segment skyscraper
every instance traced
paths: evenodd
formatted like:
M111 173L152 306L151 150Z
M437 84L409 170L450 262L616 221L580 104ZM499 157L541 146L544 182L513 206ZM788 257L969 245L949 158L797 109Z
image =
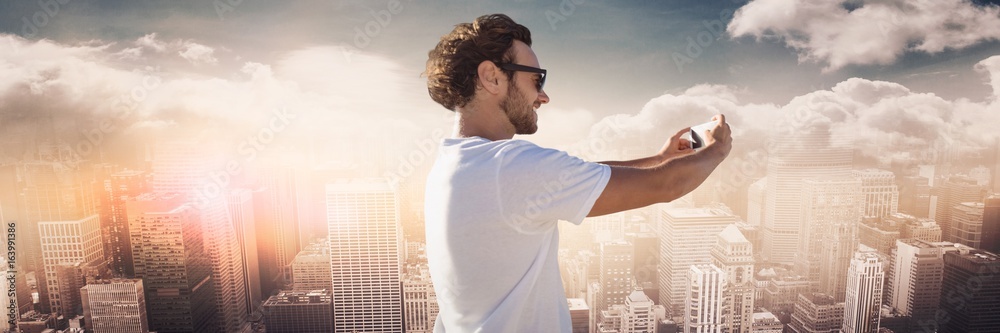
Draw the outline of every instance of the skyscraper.
M434 326L439 310L435 292L426 265L421 265L418 267L412 267L404 279L403 284L404 315L405 321L406 333L430 333L434 331Z
M576 298L569 298L567 299L572 326L572 333L589 333L590 331L589 319L590 313L590 308L587 304L584 299Z
M899 179L899 212L911 215L920 218L933 218L933 216L929 216L930 210L930 195L931 191L928 178L915 175L910 176L904 176Z
M348 333L358 331L403 332L402 301L400 286L401 258L401 236L398 195L385 180L352 180L327 184L326 195L333 288L332 299L336 332Z
M624 304L626 297L633 292L633 288L632 284L633 278L633 259L634 250L633 245L625 241L620 240L612 242L602 243L600 253L600 269L599 282L601 287L597 299L597 309L598 313L608 309L613 305L618 304Z
M654 302L640 290L634 290L624 299L624 310L621 317L621 326L620 333L652 333L656 331L656 317L654 313Z
M102 202L102 227L105 231L101 234L105 236L105 253L109 260L111 271L119 276L131 277L135 274L132 265L133 260L131 250L127 211L125 203L129 198L137 196L148 191L147 176L144 172L132 170L126 170L112 174L105 182Z
M659 301L666 306L673 315L680 314L684 307L686 284L690 266L711 263L711 248L715 243L707 240L716 239L717 235L728 225L735 223L736 217L721 209L713 208L669 208L664 205L658 205L658 236L661 242L659 260L659 288L660 292Z
M860 244L867 246L886 256L890 255L896 244L896 241L901 238L902 221L886 217L864 217L859 225L858 231Z
M715 333L723 333L725 325L722 312L725 289L725 273L716 266L708 264L690 266L687 277L685 305L683 314L684 322L684 332Z
M227 202L230 216L236 229L236 235L240 250L240 256L244 271L240 275L244 282L246 299L246 308L248 315L260 306L263 299L261 288L260 270L256 236L256 224L254 218L252 199L252 192L247 189L237 189L230 192Z
M885 290L888 295L888 305L894 308L902 315L920 319L933 318L936 314L941 294L941 278L944 266L943 259L944 253L958 250L955 244L946 242L929 242L917 239L901 239L896 242L897 246L889 274L889 280Z
M291 277L290 264L300 250L298 226L299 222L297 205L298 201L295 188L295 180L296 176L291 169L282 167L264 169L260 178L259 187L253 192L254 209L263 293L268 294L288 283Z
M846 144L844 138L831 134L829 128L820 125L789 137L781 137L782 142L768 159L766 200L761 232L762 255L765 260L778 263L792 264L797 251L801 225L800 209L802 202L801 191L804 179L834 177L848 177L853 163L853 151L850 145Z
M836 302L832 296L821 293L801 293L797 295L793 312L791 316L791 321L788 326L790 331L796 333L822 333L837 332L843 326L845 302Z
M848 274L847 289L844 312L843 331L847 332L868 333L878 333L880 313L880 306L882 298L884 275L881 259L875 251L859 251L853 256Z
M215 298L215 285L212 281L212 263L205 247L204 229L200 220L200 213L184 200L181 195L147 193L126 202L132 236L133 257L136 277L142 279L146 290L147 313L153 314L149 319L150 329L159 332L219 332L219 326Z
M1000 332L1000 318L997 300L1000 296L1000 256L990 252L974 249L962 249L944 254L944 272L942 282L940 309L944 312L935 317L938 321L940 333L975 332Z
M80 293L83 305L83 313L87 330L96 333L146 333L150 331L146 309L143 281L139 279L114 279L93 281L80 289Z
M952 222L953 207L965 202L982 202L984 195L982 186L977 185L976 181L970 178L962 176L951 176L942 184L935 188L938 197L937 201L935 221L941 226L942 232L942 241L958 242L955 236L955 231Z
M940 242L942 239L942 232L940 227L933 219L925 218L919 218L909 215L900 213L891 215L889 219L894 219L898 221L903 221L900 230L900 239L915 238L930 242Z
M248 325L248 309L246 280L244 275L243 254L239 237L242 227L234 224L225 197L207 198L205 203L197 211L205 233L205 248L208 256L211 260L212 274L212 281L215 286L215 300L219 316L220 332L237 333L244 330L243 326Z
M764 219L765 219L764 214L766 205L767 183L767 178L761 178L750 185L748 189L748 198L746 222L751 225L756 226L761 226Z
M982 249L993 253L1000 253L1000 191L985 199L983 216L981 246Z
M846 275L850 258L858 245L857 232L864 203L860 189L861 181L844 177L839 178L811 179L803 182L801 197L801 231L798 251L795 255L796 259L796 272L813 282L814 291L820 291L834 297L837 302L842 301Z
M734 223L724 229L718 236L715 244L711 251L712 259L712 264L721 269L725 275L725 288L723 310L728 331L734 333L749 333L752 327L755 295L754 272L754 264L751 244L738 229Z
M861 180L861 191L864 198L864 208L862 216L867 217L882 217L898 212L899 191L895 181L895 175L890 171L875 169L865 169L863 170L852 170L852 176L856 179Z
M326 289L330 290L332 286L330 247L329 242L324 239L313 243L303 249L293 260L291 264L292 268L292 290L304 291L322 289Z
M268 333L323 333L334 332L334 317L331 317L331 292L327 290L317 290L313 291L282 291L266 300L263 305L264 321Z
M82 219L69 221L53 221L39 222L38 226L42 248L42 256L44 260L44 270L47 283L50 306L53 313L68 314L78 314L75 309L62 307L73 303L65 304L78 298L78 290L60 290L60 285L57 281L57 270L59 265L81 263L97 265L103 263L104 258L103 247L100 236L100 223L97 215L91 215Z
M984 211L984 204L981 202L965 202L951 207L951 221L950 221L952 241L975 248L980 248L981 246Z

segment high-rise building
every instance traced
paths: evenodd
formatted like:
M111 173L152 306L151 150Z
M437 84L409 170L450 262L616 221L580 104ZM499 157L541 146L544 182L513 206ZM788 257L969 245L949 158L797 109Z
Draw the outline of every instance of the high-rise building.
M864 208L862 216L867 217L882 217L898 212L899 191L895 181L895 175L890 171L875 169L865 169L863 170L852 170L852 176L856 179L861 180L861 191L864 198Z
M848 274L847 289L844 310L843 332L878 333L880 314L880 306L882 299L884 276L882 260L875 251L857 251L853 257Z
M778 318L772 312L758 312L753 314L752 326L749 332L754 333L783 333L784 326Z
M332 317L331 294L330 290L317 290L313 291L282 291L266 300L262 307L265 326L268 333L323 333L334 332L334 317Z
M902 239L897 242L894 258L890 266L889 277L885 290L888 295L887 300L888 305L896 309L899 314L916 318L933 318L936 314L941 294L941 278L944 266L943 261L943 254L950 251L956 251L962 246L946 242L929 242L917 239Z
M892 218L888 217L865 217L859 225L858 230L860 244L867 246L886 256L890 255L895 246L897 240L901 238L901 234L902 224L900 220Z
M1000 253L1000 191L984 199L984 207L982 228L981 249L994 253Z
M764 214L766 205L767 193L767 178L761 178L750 185L748 189L748 198L746 222L751 225L756 226L761 226L764 219L765 219Z
M146 333L150 331L146 309L143 281L139 279L114 279L92 281L80 289L80 293L83 305L83 314L85 318L85 324L87 331L95 333Z
M962 249L944 254L944 272L942 281L940 309L944 312L935 317L938 321L940 333L974 332L1000 332L1000 318L997 300L1000 296L1000 255L976 249Z
M313 243L303 249L293 260L291 264L292 268L292 290L302 291L332 288L332 282L330 258L330 243L324 239Z
M744 237L735 224L730 224L718 236L715 244L711 251L712 259L712 264L721 269L725 275L725 288L723 308L723 312L728 331L734 333L747 333L751 331L753 320L755 292L754 275L754 265L752 247L751 243Z
M237 189L230 192L227 201L230 216L236 231L236 235L240 251L240 258L244 271L239 275L243 280L246 308L248 315L252 314L262 303L264 299L261 289L260 271L256 235L256 224L254 218L252 198L252 192L247 189Z
M659 297L657 266L659 259L659 247L660 241L652 231L645 231L643 232L626 234L626 240L632 244L634 249L633 260L633 269L632 274L638 287L643 289L644 293L657 304Z
M62 263L55 266L55 279L49 281L49 287L54 286L61 291L58 298L61 304L61 315L65 318L69 319L77 316L82 315L82 304L80 297L79 290L90 281L97 280L108 276L108 270L105 262L102 257L97 261L86 264L80 261L72 263Z
M951 207L951 220L950 224L952 232L951 233L952 241L975 248L980 248L981 246L984 209L985 207L982 202L965 202Z
M594 239L592 240L598 244L609 242L619 241L624 239L625 223L625 213L616 213L595 217L591 217L582 225L591 227L590 234Z
M791 321L788 326L790 331L796 333L827 333L840 332L839 330L843 324L845 302L836 302L832 296L820 293L802 293L797 295L794 310L791 316Z
M212 281L212 263L206 250L204 230L200 218L200 213L180 195L147 193L126 202L132 239L133 255L136 278L142 278L146 292L147 313L152 314L149 319L150 330L160 332L219 332L214 285Z
M799 294L808 293L813 289L814 283L804 277L792 273L786 270L777 270L776 274L765 280L766 284L762 292L760 306L774 312L793 312Z
M101 265L104 259L103 246L100 236L100 223L97 215L91 215L82 219L69 221L51 221L39 222L38 226L42 248L42 256L44 260L44 277L47 283L50 306L54 314L78 315L75 306L79 305L77 300L79 296L78 289L70 290L60 290L57 275L57 268L63 264L69 264L84 263L88 265ZM80 284L75 281L64 281L63 286L74 286ZM71 280L77 279L70 276Z
M406 333L429 333L433 332L435 323L439 310L435 291L428 271L426 265L418 265L420 266L408 268L408 273L403 281L403 289L404 313Z
M205 249L211 261L212 273L212 281L215 286L215 300L217 308L220 332L237 333L243 331L248 324L248 309L246 280L244 275L243 256L239 235L243 228L234 224L225 197L208 198L198 210L205 234Z
M931 206L930 197L931 190L928 178L915 175L902 177L899 180L899 212L914 216L920 218L934 218L929 215Z
M295 188L296 175L288 168L279 167L262 170L259 187L253 193L254 209L262 284L262 292L267 295L286 285L291 279L291 262L300 250L298 225L299 221L297 205L298 201Z
M609 309L611 305L620 304L624 304L625 300L633 290L632 286L633 276L633 261L634 247L629 243L622 240L612 242L602 243L600 250L600 273L599 282L601 286L597 299L597 311L603 311Z
M946 179L940 186L933 188L937 194L937 200L935 221L941 226L943 236L942 241L958 242L955 236L955 231L952 222L953 207L965 202L982 202L984 195L984 187L977 185L976 181L970 178L963 176L953 176Z
M104 236L105 254L108 258L111 272L118 276L131 277L135 275L132 265L132 258L126 202L129 198L137 196L149 190L146 174L142 171L124 170L110 175L109 179L104 181L104 190L101 205L102 212L101 217L102 235Z
M915 238L930 242L940 242L942 239L942 232L940 227L933 219L925 218L919 218L906 214L899 213L888 216L888 218L903 222L900 229L900 238L903 239Z
M43 251L39 229L39 221L77 221L97 214L93 183L82 176L78 163L46 162L28 162L23 165L23 187L20 192L19 203L21 210L17 239L22 250L17 251L24 268L38 276L46 275L42 257ZM38 293L39 309L43 314L52 311L49 296L50 288L46 287L47 279L41 277L38 281Z
M590 308L587 304L584 299L578 298L568 298L567 300L569 309L572 326L572 333L590 333L589 317L590 315Z
M661 242L659 260L659 301L666 306L669 312L674 315L682 313L686 297L687 281L689 270L691 265L707 264L711 262L711 249L715 242L705 240L713 240L727 226L736 222L736 217L722 209L714 208L670 208L658 204L658 236Z
M725 327L724 319L722 310L725 290L725 272L711 264L689 266L686 288L685 308L683 313L684 323L684 332L719 333L723 332Z
M798 249L801 225L802 188L804 179L834 177L849 177L853 161L853 150L845 138L831 134L828 127L817 126L806 131L782 138L775 151L768 157L767 176L767 194L761 232L762 256L766 261L789 264L794 263L794 256Z
M620 333L654 333L656 330L656 317L654 313L654 304L651 299L647 296L642 291L636 290L625 298L623 311L621 317L621 322Z
M359 331L403 332L401 281L402 241L399 214L398 194L383 180L353 180L327 184L326 194L333 288L332 298L336 333ZM373 308L369 304L381 304Z
M795 255L796 259L796 273L806 277L813 282L814 290L821 291L834 297L838 302L843 300L843 291L846 285L845 277L849 264L851 255L856 250L858 243L857 232L864 203L860 188L862 181L848 178L830 178L826 179L811 179L803 181L801 197L802 224L798 251Z

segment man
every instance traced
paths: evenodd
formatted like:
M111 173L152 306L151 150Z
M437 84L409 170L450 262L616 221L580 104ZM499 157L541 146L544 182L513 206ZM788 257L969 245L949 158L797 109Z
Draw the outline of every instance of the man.
M537 108L550 101L543 89L545 74L531 48L530 31L503 14L480 16L474 22L459 24L430 51L426 71L429 94L436 102L458 114L453 136L442 140L437 159L427 179L425 211L428 262L440 309L434 332L571 332L571 323L557 263L557 220L580 224L585 217L609 214L676 199L698 187L728 154L731 148L730 130L723 115L716 115L717 126L706 133L707 147L695 153L687 140L679 137L689 129L678 131L655 156L631 161L593 163L521 140L511 140L515 134L534 134L537 129Z

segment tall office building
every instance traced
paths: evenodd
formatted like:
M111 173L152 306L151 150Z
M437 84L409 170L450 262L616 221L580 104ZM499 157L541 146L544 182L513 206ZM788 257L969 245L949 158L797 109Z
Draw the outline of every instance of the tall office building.
M764 260L777 263L793 264L798 247L798 242L800 237L802 196L803 181L810 178L849 177L853 161L853 150L843 137L831 134L828 127L817 126L790 137L782 137L782 142L777 144L778 147L768 159L767 176L767 191L764 216L761 232L762 254Z
M689 266L686 287L685 307L683 312L684 324L684 332L713 333L720 333L725 331L725 324L722 310L725 290L725 272L711 264Z
M933 219L925 218L919 218L909 215L899 213L891 215L889 218L903 221L900 230L900 239L915 238L930 242L940 242L942 239L942 231L939 225Z
M633 292L633 288L632 284L633 278L633 261L634 247L630 243L621 240L601 244L600 255L600 269L599 282L601 287L597 299L597 309L598 313L608 309L613 305L618 304L624 304L626 297Z
M913 318L933 318L936 314L941 294L941 278L944 266L943 259L944 252L957 251L961 246L946 242L929 242L917 239L902 239L897 242L895 254L889 270L889 278L885 290L888 295L887 303L903 316L909 316Z
M952 214L954 211L952 208L965 202L982 202L985 188L977 184L975 180L964 176L951 176L940 185L934 189L937 194L937 200L935 221L941 226L943 236L942 241L958 242L955 236Z
M235 189L229 193L227 202L229 213L236 231L236 235L240 251L240 258L244 271L239 275L243 281L247 315L254 313L256 309L260 307L264 299L261 289L260 271L256 235L256 226L253 209L252 192L247 189Z
M942 282L940 308L943 313L935 317L938 321L940 333L975 332L1000 332L1000 312L997 301L1000 295L1000 255L976 249L962 249L944 254L944 272Z
M328 241L324 239L313 243L303 249L293 260L291 264L292 268L292 289L302 291L332 288L330 245Z
M641 291L637 290L630 293L624 300L624 311L622 312L620 333L651 333L656 332L656 316L654 313L654 302L646 295Z
M686 283L691 265L707 264L711 262L711 249L718 234L727 226L736 222L736 217L722 209L714 208L669 208L664 205L657 205L658 221L658 237L661 242L659 260L659 301L667 307L671 314L676 315L681 313L684 307Z
M143 281L139 279L114 279L93 281L80 289L80 293L83 305L83 314L85 318L85 326L88 332L99 333L146 333L150 331L146 309Z
M90 281L108 277L108 272L106 264L102 258L98 258L96 262L86 263L79 261L71 263L63 263L55 265L55 279L48 282L49 287L59 290L58 299L60 302L61 315L65 318L73 318L82 314L82 304L80 298L79 290Z
M215 285L212 281L212 263L205 245L205 235L198 211L185 201L185 197L180 195L148 193L127 201L126 205L128 212L136 277L143 280L146 292L147 313L152 314L149 319L150 329L159 332L219 332L215 297Z
M590 315L590 308L587 304L584 299L578 298L568 298L567 300L569 309L572 326L572 333L590 333L589 317Z
M784 326L776 316L770 312L758 312L753 314L752 327L750 331L752 333L783 333Z
M761 178L750 185L748 189L748 198L746 222L751 225L756 226L761 226L765 218L764 214L766 205L767 193L767 178Z
M42 259L43 252L39 230L39 221L76 221L97 214L93 183L83 177L78 164L58 162L28 162L23 165L23 188L21 189L19 206L21 210L17 239L22 250L17 251L21 261L27 271L34 272L36 276L46 275ZM46 278L38 278L38 300L41 313L52 312Z
M791 321L788 326L789 331L795 333L825 333L840 332L839 329L843 326L845 302L836 302L832 296L821 293L801 293L796 296L796 300L793 312L791 316Z
M834 297L838 302L843 300L843 291L846 285L845 277L851 257L858 245L857 231L864 203L860 189L861 181L848 178L836 178L832 179L811 179L803 182L801 197L802 224L798 250L795 263L796 272L813 282L813 291L821 291Z
M590 234L593 238L593 241L598 244L623 240L625 232L625 213L616 213L595 217L591 217L582 225L591 227Z
M649 230L626 234L626 240L632 244L634 249L632 277L634 278L638 288L641 288L648 297L656 304L659 299L658 278L659 246L660 242L652 228Z
M848 274L847 289L844 313L843 331L847 332L868 333L878 333L880 313L880 306L882 299L884 276L882 261L876 252L858 251L853 257Z
M933 218L934 216L929 216L931 204L930 200L931 189L929 183L928 178L915 175L910 176L905 176L898 179L899 185L899 212L914 216L920 218Z
M279 167L262 170L262 174L259 180L259 187L253 192L254 209L263 293L269 294L287 284L291 279L290 263L300 250L298 225L300 220L298 216L298 199L295 187L296 176L290 168Z
M860 244L867 246L886 256L890 255L895 247L897 240L901 238L902 221L888 217L864 217L858 227L859 240Z
M980 248L993 253L1000 253L1000 191L985 199L983 216L981 244Z
M102 234L105 239L105 254L108 258L111 271L118 276L131 277L135 275L132 265L133 260L131 250L126 202L129 198L137 196L149 190L146 174L142 171L124 170L110 175L109 179L104 181L104 189L101 205Z
M899 191L897 187L894 174L890 171L875 169L865 169L863 170L852 170L852 176L861 181L861 191L864 198L864 208L862 216L867 217L882 217L898 212Z
M282 291L266 300L262 306L265 326L268 333L322 333L335 332L334 319L331 315L332 311L331 292L327 290L316 290L314 291Z
M383 180L353 180L327 184L326 195L333 288L332 298L336 332L348 333L358 331L403 332L402 303L400 284L402 241L399 214L398 194Z
M198 209L199 217L205 232L205 248L211 263L216 305L217 307L220 332L235 333L243 331L248 324L248 310L246 278L244 274L243 255L239 235L242 230L241 226L234 225L225 196L210 199Z
M434 331L434 326L439 310L435 292L426 265L420 265L417 267L412 267L403 281L403 287L404 313L406 333L430 333Z
M728 331L734 333L749 333L752 329L755 293L753 252L751 243L744 237L735 224L730 224L718 236L715 244L711 251L712 259L712 264L721 269L725 274L726 286L724 296L723 311Z
M82 219L69 221L51 221L39 222L38 226L44 262L44 277L47 283L50 307L54 313L74 315L78 314L73 307L78 304L73 300L78 299L78 290L60 290L57 275L58 265L81 263L97 265L102 264L104 259L103 246L100 236L100 224L98 215L91 215ZM74 283L63 283L70 287ZM67 305L66 309L62 305Z
M984 211L985 205L981 202L965 202L951 207L951 220L950 224L952 232L951 233L952 241L975 248L980 248L981 246Z

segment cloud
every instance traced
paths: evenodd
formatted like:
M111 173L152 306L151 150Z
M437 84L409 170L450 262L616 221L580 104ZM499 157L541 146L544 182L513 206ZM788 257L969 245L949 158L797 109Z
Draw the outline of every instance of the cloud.
M139 38L133 43L140 47L151 49L157 52L162 52L166 51L167 47L167 43L160 41L156 38L156 33L151 33Z
M202 63L209 64L214 64L219 61L213 56L214 50L213 48L193 42L184 42L178 54L183 58L194 64L198 64Z
M850 65L890 64L906 52L938 53L948 49L962 49L975 44L1000 39L1000 5L979 6L965 0L911 1L904 0L868 1L860 0L846 4L841 1L774 0L754 0L739 9L726 30L732 37L752 36L758 40L774 38L782 40L786 45L798 51L800 61L826 63L826 72Z
M1000 55L996 55L983 60L976 64L974 68L978 71L988 75L989 83L992 88L994 99L1000 100Z

